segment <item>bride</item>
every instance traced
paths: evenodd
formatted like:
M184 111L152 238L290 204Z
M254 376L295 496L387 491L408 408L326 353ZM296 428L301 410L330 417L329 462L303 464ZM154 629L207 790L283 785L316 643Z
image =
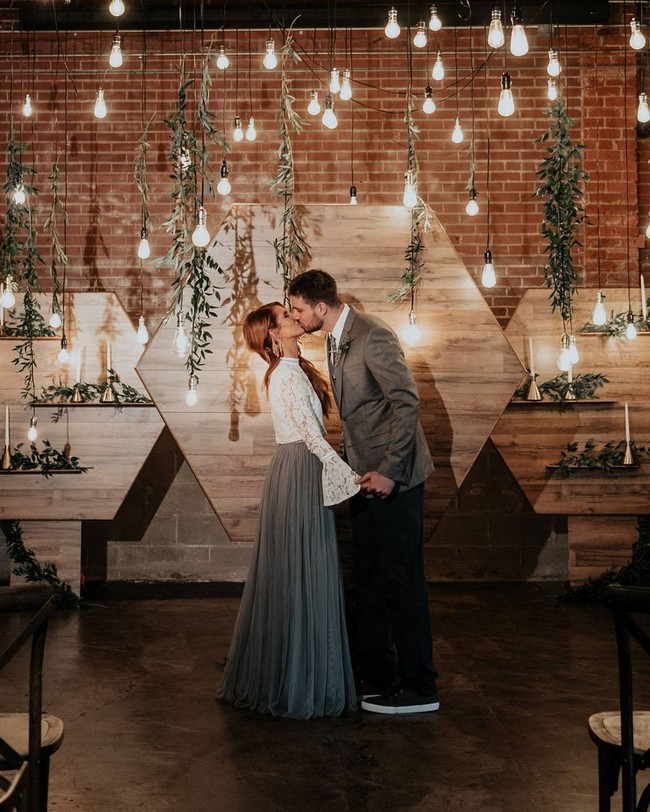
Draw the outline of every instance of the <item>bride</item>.
M269 364L263 382L268 395L277 445L265 479L250 572L244 590L223 678L217 698L271 715L300 719L336 715L358 707L347 640L333 506L359 491L356 475L324 439L323 415L327 416L331 401L326 381L310 362L301 357L298 340L304 331L279 302L264 305L246 316L243 333L249 350L257 353Z

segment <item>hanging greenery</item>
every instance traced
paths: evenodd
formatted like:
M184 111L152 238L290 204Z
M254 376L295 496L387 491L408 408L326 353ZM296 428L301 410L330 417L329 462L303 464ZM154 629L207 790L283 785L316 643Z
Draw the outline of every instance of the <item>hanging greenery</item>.
M149 234L153 229L153 225L149 211L149 198L150 190L148 182L146 169L147 163L147 152L149 144L149 129L154 119L152 118L144 124L142 132L136 147L136 154L134 164L134 178L141 197L142 226Z
M54 448L48 440L43 440L43 449L39 449L33 442L29 446L29 453L22 453L23 443L18 444L11 453L11 470L33 470L37 471L47 478L55 471L76 470L83 473L87 472L88 468L80 466L78 458L69 455L67 446L62 452Z
M581 470L586 470L600 471L606 474L612 474L614 470L622 466L625 454L626 444L625 440L619 441L612 440L605 442L599 450L593 439L588 439L581 450L578 442L568 443L566 450L562 450L560 460L553 466L561 476L567 477ZM634 456L650 457L650 449L631 442L630 446Z
M601 575L588 578L586 582L566 589L560 594L559 599L563 601L572 602L597 603L602 601L606 587L614 583L629 586L650 586L650 516L638 516L638 537L632 548L632 554L629 562L622 567L618 568L613 567Z
M5 535L8 554L14 566L12 573L23 578L28 582L45 582L60 590L63 608L74 608L81 605L82 601L66 582L59 578L56 564L49 562L42 564L38 561L33 550L26 548L23 540L21 523L17 521L6 521L0 521L0 527Z
M536 139L535 143L546 144L546 158L540 162L537 174L541 182L536 192L537 196L544 199L541 232L546 241L547 262L543 270L546 287L551 291L549 297L552 311L558 310L564 323L564 333L571 333L572 301L578 282L578 273L574 265L573 250L581 245L578 237L580 225L585 221L583 204L585 184L590 177L582 167L582 153L585 146L573 143L569 131L574 122L565 112L564 103L561 99L547 106L546 115L552 120L546 132Z
M273 241L276 258L276 270L282 274L285 292L293 277L307 266L312 259L302 220L302 208L296 205L294 200L295 188L294 160L291 133L301 133L304 127L303 121L294 107L295 98L291 92L291 81L288 75L288 64L291 60L296 63L302 61L293 46L293 37L289 32L281 51L281 83L280 106L277 116L280 142L277 152L278 173L269 185L283 201L284 209L281 220L282 236Z
M576 375L569 386L568 373L564 372L554 378L537 385L540 393L555 402L566 402L566 397L570 387L577 400L598 399L596 391L610 381L607 377L599 373L585 373ZM530 378L528 375L513 396L513 400L525 400L530 384Z
M50 231L51 251L50 273L52 281L52 312L61 314L63 304L58 300L61 292L61 284L59 280L59 270L65 271L68 264L68 260L59 237L59 220L65 225L68 220L68 216L59 194L60 177L59 158L58 152L49 179L51 183L51 204L49 213L43 227L45 231Z

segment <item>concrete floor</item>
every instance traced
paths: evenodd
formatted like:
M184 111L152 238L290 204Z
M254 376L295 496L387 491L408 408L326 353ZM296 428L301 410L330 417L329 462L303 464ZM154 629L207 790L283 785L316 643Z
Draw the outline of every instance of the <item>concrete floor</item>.
M506 584L497 586L444 585L430 588L442 708L438 714L398 718L359 713L343 718L300 722L274 719L216 703L213 698L237 610L238 598L123 601L58 614L52 622L46 654L45 695L47 710L62 717L67 727L63 747L53 758L49 808L61 812L134 812L138 810L240 811L259 810L433 810L447 812L594 812L597 808L596 751L586 732L589 713L616 707L617 687L613 630L608 612L602 608L554 604L558 588L552 585ZM2 674L2 705L23 693L23 659ZM1 616L0 642L4 642L25 621L24 613Z

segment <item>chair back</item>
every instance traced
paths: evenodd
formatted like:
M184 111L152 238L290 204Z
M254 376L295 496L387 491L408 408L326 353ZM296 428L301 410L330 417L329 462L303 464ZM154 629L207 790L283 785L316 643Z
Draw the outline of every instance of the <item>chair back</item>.
M650 655L650 637L639 624L634 615L650 615L650 588L612 585L606 589L605 602L613 612L615 624L618 660L620 716L621 716L621 779L622 807L625 812L632 812L637 809L636 783L636 773L638 769L648 766L647 762L650 750L638 757L634 753L633 674L632 661L631 639L635 640L646 654Z

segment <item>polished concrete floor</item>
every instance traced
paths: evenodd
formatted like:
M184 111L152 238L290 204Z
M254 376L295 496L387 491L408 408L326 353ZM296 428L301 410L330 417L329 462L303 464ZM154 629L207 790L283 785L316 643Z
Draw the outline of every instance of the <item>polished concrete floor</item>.
M52 621L46 654L45 695L47 710L63 718L66 726L65 742L52 761L50 809L62 812L125 812L171 810L195 812L273 810L432 810L450 812L592 812L597 809L596 753L586 731L589 713L616 707L617 687L613 630L608 612L602 608L555 604L556 585L432 585L431 600L442 706L438 714L398 718L358 712L343 718L301 722L274 719L216 703L213 698L237 610L238 598L120 601L59 613ZM23 691L20 663L0 674L2 706ZM24 613L0 616L2 643L25 621Z

